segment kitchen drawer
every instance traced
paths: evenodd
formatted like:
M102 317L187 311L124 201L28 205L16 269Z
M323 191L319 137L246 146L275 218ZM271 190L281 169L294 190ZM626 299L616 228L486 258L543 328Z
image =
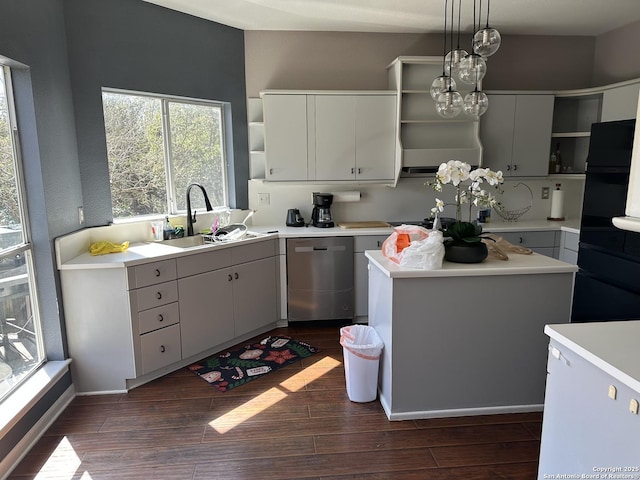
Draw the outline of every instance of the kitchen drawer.
M354 236L354 252L363 252L367 250L380 250L384 241L388 238L388 235L372 235L370 236Z
M172 281L135 290L130 292L132 310L138 312L157 307L178 301L177 281Z
M524 231L520 232L499 232L495 235L500 236L512 244L532 248L536 247L539 248L545 247L552 248L558 246L557 233L556 231Z
M563 240L563 248L577 252L579 247L579 234L568 232L562 232Z
M271 240L267 240L260 242L234 247L232 249L232 260L234 265L270 257L276 255L276 239Z
M177 259L177 266L178 278L182 278L220 269L225 268L231 265L231 248L219 248L207 252L194 254L187 256L181 257Z
M180 328L179 325L173 325L140 336L141 351L142 375L146 374L179 361L182 359L181 350Z
M172 259L170 260L159 261L128 268L127 272L129 279L129 289L139 288L157 284L177 279L176 265L176 261Z
M177 301L169 304L143 311L138 314L139 330L139 334L143 334L165 327L179 323L179 309Z

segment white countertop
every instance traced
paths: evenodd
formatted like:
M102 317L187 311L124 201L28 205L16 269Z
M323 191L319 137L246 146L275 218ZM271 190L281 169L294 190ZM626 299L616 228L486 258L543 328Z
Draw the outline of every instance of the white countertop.
M456 263L444 261L442 269L434 270L426 270L410 268L398 265L387 258L378 250L369 250L364 253L368 259L386 275L391 278L418 278L441 277L470 276L511 275L557 273L568 273L577 272L578 267L546 256L534 253L530 255L525 255L510 253L507 261L497 259L491 256L480 263L470 264Z
M253 225L250 229L257 232L277 232L280 238L336 236L373 235L389 235L392 231L393 227L381 228L342 228L337 226L332 228L318 228L311 226L307 227L267 226L257 226ZM482 225L483 231L488 232L537 231L544 231L553 230L566 231L574 233L579 233L580 219L572 219L564 221L532 220L515 222L501 222L495 221L488 223Z
M545 326L545 332L549 337L566 346L613 377L636 391L640 393L640 350L637 345L640 340L640 320L627 321L582 323L551 325Z

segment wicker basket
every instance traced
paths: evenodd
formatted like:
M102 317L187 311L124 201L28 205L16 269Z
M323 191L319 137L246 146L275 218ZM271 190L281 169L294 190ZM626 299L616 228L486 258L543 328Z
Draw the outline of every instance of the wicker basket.
M519 218L525 214L532 208L533 200L533 194L529 186L520 182L512 186L515 188L522 185L522 186L526 187L530 194L530 201L528 206L519 209L511 210L506 210L502 204L495 206L494 209L498 214L502 218L507 222L516 222Z

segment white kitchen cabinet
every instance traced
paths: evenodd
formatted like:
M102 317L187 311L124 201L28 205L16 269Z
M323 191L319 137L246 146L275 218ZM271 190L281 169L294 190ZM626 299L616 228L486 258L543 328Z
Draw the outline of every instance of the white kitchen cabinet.
M518 177L544 176L548 175L548 164L554 100L554 96L550 94L518 94L514 95L492 94L489 96L489 108L480 120L480 137L483 144L483 158L482 165L496 171L501 170L505 176Z
M638 352L637 348L638 322L605 322L580 324L547 325L544 332L551 336L549 349L538 479L561 478L638 478L640 470L637 440L640 429L640 416L630 411L631 404L640 400L638 385Z
M272 181L306 181L308 177L308 152L310 148L308 144L307 105L307 95L268 94L263 96L264 121L265 173L265 179Z
M397 58L387 67L389 84L398 94L399 111L397 116L399 139L402 158L402 168L407 169L418 167L438 168L439 164L453 159L466 162L473 166L479 165L482 155L482 146L479 139L478 131L479 121L462 113L453 119L447 119L439 116L436 111L435 103L430 94L431 82L442 73L442 58L433 56L402 56ZM460 92L463 98L473 87L459 84Z
M356 322L361 323L366 323L368 314L368 283L369 279L368 260L363 253L367 250L380 250L384 241L388 238L388 235L373 235L361 236L354 236L354 293Z
M583 91L574 91L556 95L554 106L551 146L547 156L559 149L562 157L562 169L560 173L583 174L585 170L589 147L591 127L592 123L601 121L602 101L603 96L601 90L592 89Z
M277 321L277 260L275 256L271 257L239 265L234 267L233 296L235 335L237 337L274 323Z
M605 122L630 119L636 118L637 110L640 94L640 81L636 80L612 86L603 91L601 121Z
M396 131L395 117L396 99L394 92L291 92L285 93L263 92L265 135L265 179L272 181L353 181L392 182L394 178Z
M315 166L315 180L391 180L394 175L395 135L395 117L396 99L395 95L361 95L315 95L315 143L316 147Z

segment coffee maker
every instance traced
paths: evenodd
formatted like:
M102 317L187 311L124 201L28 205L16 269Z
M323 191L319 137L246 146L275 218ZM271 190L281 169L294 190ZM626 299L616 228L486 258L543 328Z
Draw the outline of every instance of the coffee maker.
M311 223L314 227L325 228L329 228L334 227L334 223L332 219L330 207L333 201L333 194L327 193L321 193L313 192L313 205Z

